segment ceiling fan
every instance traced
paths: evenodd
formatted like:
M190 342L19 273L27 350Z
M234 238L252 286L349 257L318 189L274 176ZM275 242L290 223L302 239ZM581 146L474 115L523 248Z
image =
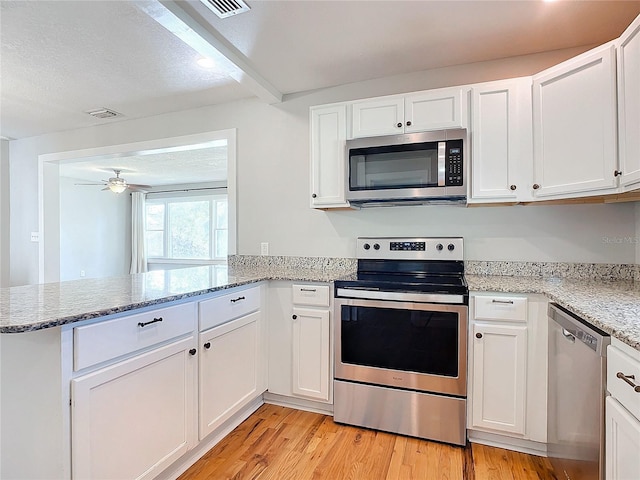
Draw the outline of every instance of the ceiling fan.
M148 185L136 184L131 184L127 182L124 178L120 177L121 170L113 169L116 177L111 177L107 180L103 180L104 183L100 184L95 183L77 184L75 185L104 185L105 188L101 190L109 190L115 193L121 193L128 189L131 191L136 191L145 193L153 187Z

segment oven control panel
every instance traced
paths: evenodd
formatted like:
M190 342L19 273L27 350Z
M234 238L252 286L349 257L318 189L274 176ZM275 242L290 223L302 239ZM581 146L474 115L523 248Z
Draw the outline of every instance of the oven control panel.
M418 260L463 260L463 238L459 237L406 238L390 237L362 237L357 239L357 247L356 257L366 259L395 259Z
M426 247L426 242L422 241L414 242L415 241L405 242L396 242L392 241L390 244L390 251L425 251Z

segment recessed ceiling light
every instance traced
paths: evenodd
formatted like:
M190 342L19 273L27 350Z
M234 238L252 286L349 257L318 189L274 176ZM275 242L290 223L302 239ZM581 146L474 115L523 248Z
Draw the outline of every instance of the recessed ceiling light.
M208 57L202 57L198 59L196 63L201 67L207 69L212 69L216 66L214 60Z

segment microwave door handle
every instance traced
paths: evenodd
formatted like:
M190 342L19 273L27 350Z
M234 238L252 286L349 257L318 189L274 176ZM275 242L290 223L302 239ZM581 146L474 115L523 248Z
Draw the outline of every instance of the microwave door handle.
M446 160L446 142L438 142L438 186L445 186Z

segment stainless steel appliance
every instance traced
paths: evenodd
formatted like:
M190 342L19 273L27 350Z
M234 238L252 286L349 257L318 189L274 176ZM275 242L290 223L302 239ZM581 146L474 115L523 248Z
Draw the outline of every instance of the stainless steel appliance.
M465 203L467 191L467 133L465 129L454 129L428 132L355 139L346 142L347 158L346 198L353 206L384 206L397 204L444 203Z
M606 370L606 349L610 342L609 335L588 324L574 314L555 304L550 304L548 314L550 319L549 328L548 444L548 455L558 477L567 480L592 480L604 479L604 410Z
M464 273L462 238L358 238L357 243L358 271L352 278L335 281L335 349L334 418L336 422L355 425L460 445L466 444L466 389L468 294Z

